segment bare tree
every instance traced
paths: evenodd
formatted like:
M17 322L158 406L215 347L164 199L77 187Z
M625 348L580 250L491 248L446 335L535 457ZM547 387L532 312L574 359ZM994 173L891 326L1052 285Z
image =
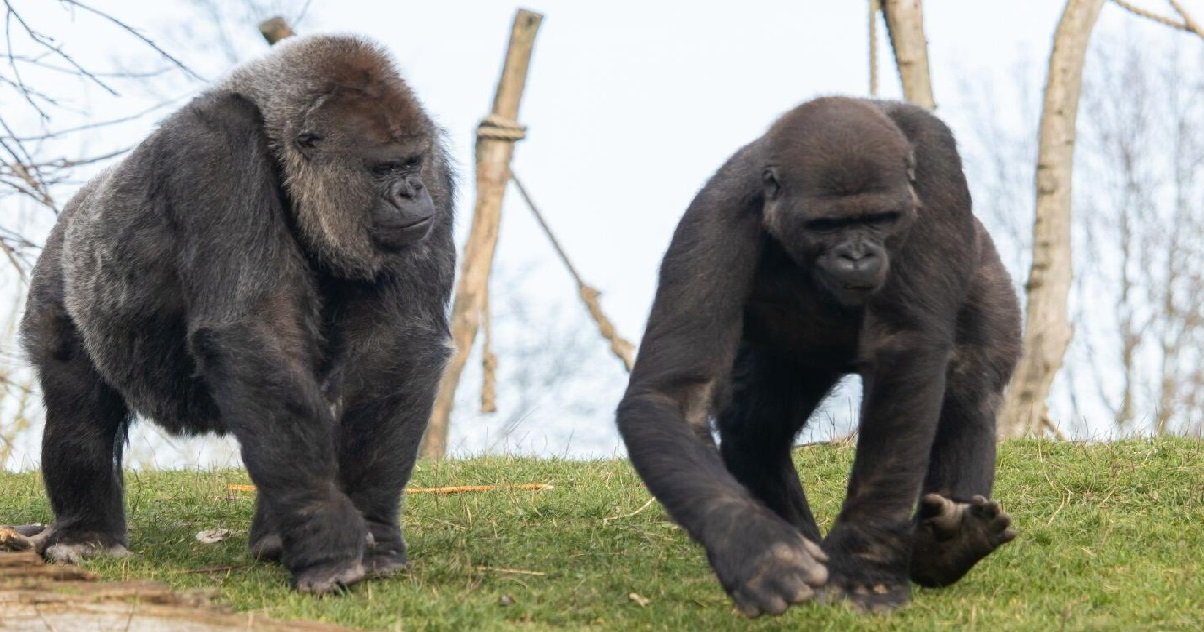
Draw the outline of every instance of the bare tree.
M0 202L6 208L0 215L0 291L7 312L0 314L0 416L0 465L28 465L13 454L30 449L26 435L38 431L40 412L31 377L16 348L15 328L24 291L23 278L56 214L85 177L126 153L133 144L125 139L142 136L153 120L168 113L202 85L202 73L216 74L265 46L256 29L257 21L279 10L295 21L304 15L309 0L242 0L236 3L213 0L181 0L176 24L156 25L153 35L94 0L0 0L4 21L4 46L0 51ZM158 437L135 437L130 460L163 453L162 445L171 441L160 433ZM105 39L119 52L101 59L78 42L77 34L83 32L88 40ZM94 112L107 109L122 113L107 117Z
M1156 54L1147 46L1121 42L1098 47L1092 56L1092 68L1086 80L1086 106L1082 133L1085 153L1080 177L1095 184L1077 213L1087 235L1085 272L1091 276L1087 300L1111 306L1080 323L1089 339L1107 341L1095 350L1118 360L1096 364L1101 398L1112 410L1117 428L1123 432L1146 431L1157 434L1198 432L1204 416L1197 390L1204 361L1200 351L1204 342L1204 171L1204 86L1193 80L1204 57L1204 47L1165 46ZM1100 332L1099 321L1105 321L1110 330ZM1120 366L1117 373L1100 367Z
M1104 0L1068 0L1056 32L1047 79L1039 139L1036 184L1036 211L1033 232L1032 260L1028 280L1023 356L1005 398L999 431L1001 437L1011 437L1050 430L1059 433L1048 414L1048 399L1052 384L1061 366L1072 335L1068 312L1068 299L1072 285L1071 262L1071 178L1075 141L1075 125L1087 44ZM1178 20L1159 15L1122 0L1114 0L1116 4L1133 13L1171 27L1204 36L1204 31L1179 1L1167 0L1178 16ZM1132 329L1125 334L1130 353L1137 353L1134 341L1138 333ZM1131 406L1122 398L1118 412L1123 417L1130 415ZM1136 321L1122 318L1132 327Z
M15 197L30 201L38 208L57 214L61 203L54 191L56 186L68 182L75 170L81 166L109 160L124 153L128 146L69 157L62 153L62 140L151 113L139 112L110 121L89 121L84 124L54 127L63 114L78 115L82 109L81 105L47 84L63 85L61 81L43 81L49 79L75 78L72 88L83 83L115 97L123 86L170 70L193 75L186 66L140 31L101 9L80 0L58 0L65 18L76 15L89 20L98 33L124 38L154 54L157 67L149 70L105 70L79 59L68 44L51 35L56 24L38 24L13 0L3 0L5 40L5 49L0 60L0 94L7 106L0 112L0 199ZM35 245L24 233L20 214L9 214L0 219L0 253L18 270L25 269Z
M1053 381L1061 364L1072 333L1068 318L1068 298L1071 282L1071 179L1075 141L1075 129L1083 65L1090 35L1104 0L1068 0L1056 32L1048 69L1040 127L1036 171L1036 196L1031 268L1026 286L1027 296L1023 356L1006 395L1000 418L999 432L1004 438L1039 432L1052 424L1048 416L1047 401Z

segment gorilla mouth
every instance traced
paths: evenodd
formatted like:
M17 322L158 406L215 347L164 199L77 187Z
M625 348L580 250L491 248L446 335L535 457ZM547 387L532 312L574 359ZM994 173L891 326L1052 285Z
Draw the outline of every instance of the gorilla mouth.
M407 224L395 226L394 228L398 230L407 230L422 227L428 224L433 220L433 216L429 216Z
M378 245L387 250L394 251L422 240L428 234L430 226L433 222L434 216L429 216L404 224L396 223L378 224L373 236Z

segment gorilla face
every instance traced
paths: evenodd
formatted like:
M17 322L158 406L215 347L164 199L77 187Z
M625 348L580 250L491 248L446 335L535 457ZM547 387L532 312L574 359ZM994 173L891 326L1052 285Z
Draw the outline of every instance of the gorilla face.
M907 181L882 193L865 192L839 196L808 196L806 191L786 192L778 175L781 170L770 167L763 172L766 203L765 214L768 231L785 249L799 266L809 270L818 287L845 307L862 306L884 285L890 270L890 249L914 216L914 198Z
M301 157L286 176L303 227L317 225L310 238L329 259L343 262L345 268L374 269L380 259L423 241L436 223L437 211L432 196L435 131L433 123L409 100L396 99L388 104L388 95L344 87L337 88L315 100L292 135L294 149Z
M845 307L863 306L886 284L891 268L891 256L898 248L915 218L918 199L913 186L915 179L915 158L912 144L886 116L873 107L832 108L834 102L820 101L815 108L803 108L777 121L767 136L761 168L764 205L763 220L767 232L776 239L797 264L811 275L818 290Z

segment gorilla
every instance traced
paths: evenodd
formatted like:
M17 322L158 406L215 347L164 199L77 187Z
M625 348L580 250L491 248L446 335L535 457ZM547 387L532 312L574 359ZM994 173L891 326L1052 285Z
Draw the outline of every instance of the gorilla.
M46 411L41 468L55 519L34 541L47 560L72 562L90 554L127 554L121 463L127 425L138 414L177 434L233 433L258 494L249 542L256 557L281 561L299 591L321 593L405 567L407 551L400 528L400 495L411 473L450 343L446 309L454 276L453 179L442 135L380 46L355 36L294 38L244 66L169 117L125 159L87 183L66 206L35 268L22 328L23 343L39 375Z
M900 103L829 97L808 102L778 118L765 135L740 149L712 177L685 212L661 265L658 290L628 388L617 410L618 426L637 472L673 518L703 547L721 584L743 613L775 613L813 597L848 600L858 610L887 611L909 600L909 579L926 586L950 585L986 554L1016 536L999 504L989 500L994 474L996 409L1019 356L1019 310L1012 285L985 230L971 213L971 202L953 137L939 120L920 108ZM833 385L846 374L860 374L864 387L856 454L843 507L826 537L822 538L791 460L792 441Z

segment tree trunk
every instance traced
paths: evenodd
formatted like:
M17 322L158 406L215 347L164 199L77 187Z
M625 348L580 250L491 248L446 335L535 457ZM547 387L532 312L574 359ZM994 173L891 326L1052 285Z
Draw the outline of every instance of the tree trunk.
M1039 432L1048 419L1047 399L1072 335L1068 314L1068 298L1071 282L1071 184L1076 120L1084 59L1090 35L1104 0L1068 0L1057 29L1050 59L1040 129L1035 185L1036 191L1031 270L1027 284L1026 324L1022 342L1023 355L1005 398L999 428L1000 437L1015 437Z
M451 328L455 351L443 374L420 453L425 458L441 458L446 452L450 415L458 382L471 350L484 310L488 282L497 240L504 192L511 176L510 165L515 141L522 137L522 130L516 122L534 42L542 17L537 13L519 9L515 17L506 57L496 92L492 112L478 127L476 149L476 199L470 232L465 247L451 315Z
M883 0L882 9L896 61L905 98L909 102L931 110L935 108L935 104L929 70L926 38L924 34L922 4L920 0Z

